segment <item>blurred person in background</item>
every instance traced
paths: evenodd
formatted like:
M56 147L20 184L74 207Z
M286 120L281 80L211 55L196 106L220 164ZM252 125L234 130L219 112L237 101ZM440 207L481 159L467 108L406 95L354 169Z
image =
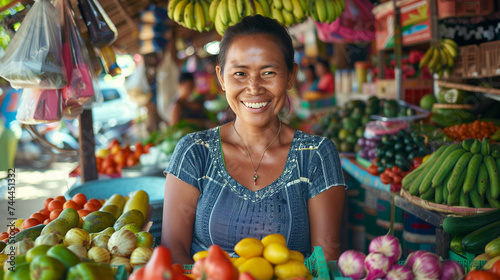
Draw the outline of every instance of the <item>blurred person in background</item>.
M195 100L194 95L196 87L195 86L195 82L193 74L188 72L184 72L180 74L178 80L177 95L174 100L171 108L169 121L169 125L172 126L183 120L205 127L207 118L204 110L203 103Z
M334 76L330 71L330 66L328 61L323 59L318 59L315 64L315 73L318 78L318 81L316 86L316 90L327 94L332 93L334 93Z
M305 92L311 91L315 90L317 82L318 82L317 77L315 73L315 66L310 64L303 67L302 71L304 75L305 79L301 84L300 82L299 91L300 96L303 96Z

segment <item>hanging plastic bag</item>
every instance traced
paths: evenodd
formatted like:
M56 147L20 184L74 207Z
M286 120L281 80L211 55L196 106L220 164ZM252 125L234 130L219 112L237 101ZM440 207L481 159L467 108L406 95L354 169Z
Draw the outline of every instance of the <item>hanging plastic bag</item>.
M38 0L33 6L26 16L19 29L6 49L5 54L0 60L0 75L11 83L12 87L17 88L35 88L54 89L64 87L67 83L67 79L62 57L61 44L60 15L56 8L51 4L49 0Z
M100 48L110 45L116 40L118 34L115 26L106 13L97 0L78 0L78 6L88 30L92 43L95 47Z
M93 67L88 65L91 61L89 55L81 37L80 32L72 14L69 4L62 0L62 6L64 18L64 30L63 55L68 81L67 86L63 88L63 100L65 104L84 104L88 99L94 95L94 89L92 85L92 74L90 70Z
M370 42L375 40L375 21L373 13L371 11L373 8L373 4L367 0L345 0L345 9L339 18L331 24L315 22L317 29L318 38L323 42L334 43L349 43Z
M180 72L173 58L169 55L165 55L162 62L160 64L157 69L156 77L157 85L156 98L156 102L158 110L158 113L162 119L167 120L170 118L169 113L171 109L171 104L175 96L177 91L178 79Z
M142 59L137 65L136 69L134 71L127 79L125 83L125 87L129 96L132 101L136 103L140 106L145 106L150 100L152 96L152 92L147 80L146 74L146 70L145 65Z
M26 124L34 124L56 122L61 120L62 114L62 89L47 89L27 88L23 90L16 118L20 122Z

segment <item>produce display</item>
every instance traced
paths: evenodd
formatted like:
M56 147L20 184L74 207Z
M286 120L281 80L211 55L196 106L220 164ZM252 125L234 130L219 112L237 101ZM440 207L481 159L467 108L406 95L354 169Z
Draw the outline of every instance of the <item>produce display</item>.
M480 139L471 138L461 142L442 146L435 152L430 155L429 159L405 177L402 181L403 189L408 190L411 195L418 196L422 199L440 204L455 205L466 207L472 206L476 208L490 207L495 208L500 208L498 200L500 193L500 186L498 170L500 169L500 149L499 144L490 144L486 138Z
M353 250L344 251L337 262L341 274L349 279L364 279L368 280L381 279L395 280L400 279L410 280L417 279L443 279L447 280L456 279L464 279L465 273L465 269L458 262L451 260L441 261L438 255L427 251L419 250L410 253L405 261L399 261L402 254L401 245L396 237L389 235L375 237L369 244L369 255Z
M125 197L116 193L106 200L93 198L89 199L82 193L77 194L68 200L61 196L45 199L44 208L24 220L16 220L9 227L8 231L1 233L3 246L0 256L2 263L0 275L4 274L4 279L114 279L119 267L123 266L127 273L131 273L136 266L141 266L147 263L152 254L153 237L151 233L141 230L147 216L149 197L147 193L141 190L136 190Z
M483 138L490 138L496 131L500 130L500 128L492 122L475 120L475 121L467 124L455 125L450 126L443 129L444 132L450 137L459 142L460 141L472 138L482 139Z
M331 23L339 17L345 8L345 0L318 0L314 1L296 0L275 0L271 1L263 0L239 0L235 1L221 0L212 1L200 0L175 0L168 3L168 17L185 27L200 32L209 31L213 26L222 37L227 27L238 23L243 17L258 14L275 19L286 26L290 26L304 21L310 15L315 21Z
M441 39L437 45L431 45L422 58L419 64L419 68L421 69L426 66L429 70L429 72L437 74L440 79L445 71L449 76L453 67L455 63L455 59L458 54L458 46L456 42L450 39Z

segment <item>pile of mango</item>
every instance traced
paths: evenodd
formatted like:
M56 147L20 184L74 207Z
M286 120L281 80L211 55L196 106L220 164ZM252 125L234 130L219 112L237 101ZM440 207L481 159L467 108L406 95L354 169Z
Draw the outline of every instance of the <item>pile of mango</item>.
M100 208L81 217L76 209L69 207L62 210L57 217L46 224L40 224L25 228L21 225L21 231L17 232L14 223L9 229L10 237L0 243L0 279L114 279L118 268L122 265L129 274L135 267L144 265L149 259L152 253L153 238L150 232L140 231L148 216L149 198L148 193L138 189L125 197L116 193L104 202ZM79 193L69 201L77 201L83 197Z

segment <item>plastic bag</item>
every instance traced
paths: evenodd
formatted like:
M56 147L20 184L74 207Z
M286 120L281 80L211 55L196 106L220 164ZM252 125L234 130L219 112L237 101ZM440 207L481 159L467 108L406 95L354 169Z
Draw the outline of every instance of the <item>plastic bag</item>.
M152 96L152 92L147 80L146 73L146 69L143 59L137 65L136 69L134 71L127 79L125 83L125 87L129 96L132 101L136 103L140 106L145 106L150 100Z
M19 88L35 88L54 89L64 87L67 83L66 73L62 57L61 44L60 15L56 8L51 4L49 0L38 0L33 6L26 16L18 31L8 46L4 55L0 60L0 75L11 83L12 87Z
M46 89L28 88L23 90L16 118L20 122L26 124L34 124L56 122L61 120L62 116L62 89Z
M178 79L180 72L173 58L169 55L165 55L162 62L160 64L157 69L156 77L157 85L156 98L156 102L158 110L158 113L163 120L168 120L170 116L169 115L171 108L171 104L177 92Z
M106 13L97 0L78 0L78 6L85 23L88 29L92 44L96 47L101 48L105 46L111 45L116 39L118 34L115 26Z
M72 15L72 13L68 3L65 3L66 0L62 0L62 6L64 17L64 21L63 52L63 57L66 68L67 77L69 82L62 92L64 104L75 104L73 103L84 104L88 99L94 95L94 89L92 83L92 72L89 70L93 67L88 65L91 61L89 55L81 37L78 27Z
M338 19L331 24L315 22L317 29L318 38L323 42L336 43L346 43L369 42L375 40L375 19L373 14L371 11L373 8L373 4L367 0L345 0L346 3L344 11Z

